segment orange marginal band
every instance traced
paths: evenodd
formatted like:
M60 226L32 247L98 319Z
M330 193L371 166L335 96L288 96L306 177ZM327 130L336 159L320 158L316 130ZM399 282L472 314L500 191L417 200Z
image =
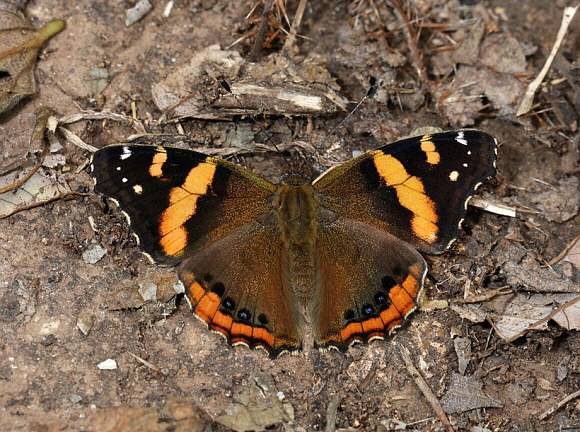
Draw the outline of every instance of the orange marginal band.
M419 292L420 284L416 277L410 274L406 278L401 285L397 285L391 288L389 295L392 304L386 309L380 313L379 317L375 317L361 322L353 322L348 324L340 333L340 337L342 341L348 341L352 339L372 338L374 336L383 336L391 330L392 328L401 324L404 317L414 309L415 305L415 299Z
M232 317L219 311L220 299L216 293L206 291L195 279L195 276L191 273L186 273L181 275L183 282L187 282L187 293L193 308L194 313L200 318L207 323L211 329L224 335L232 344L239 343L244 343L250 346L257 345L261 345L269 349L273 349L275 340L274 335L264 328L256 327L241 323L234 322Z

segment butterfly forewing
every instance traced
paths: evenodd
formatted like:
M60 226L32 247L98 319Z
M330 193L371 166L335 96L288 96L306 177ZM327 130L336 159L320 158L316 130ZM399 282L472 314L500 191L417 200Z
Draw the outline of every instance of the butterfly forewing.
M465 203L473 194L477 186L495 173L496 141L490 134L475 130L459 130L404 139L374 150L335 168L321 176L314 184L324 197L324 205L335 212L367 223L388 232L428 253L441 253L457 237L460 223L465 214Z
M95 179L95 191L116 201L130 220L132 229L138 237L143 250L159 263L174 265L196 250L225 236L235 228L257 218L270 209L269 198L275 190L275 186L234 164L196 152L172 148L121 144L103 148L94 154L92 161L92 174Z

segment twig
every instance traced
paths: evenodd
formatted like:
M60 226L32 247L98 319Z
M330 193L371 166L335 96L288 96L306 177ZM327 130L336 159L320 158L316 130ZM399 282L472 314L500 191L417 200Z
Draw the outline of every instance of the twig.
M432 84L426 73L426 67L423 61L423 56L418 46L419 36L419 32L414 31L411 25L412 23L407 13L399 1L400 0L391 0L391 2L394 6L395 14L399 20L400 20L405 24L404 31L405 38L406 38L413 61L413 65L417 72L419 78L422 82L430 87ZM411 2L408 6L411 7Z
M563 399L554 406L547 410L539 416L539 420L543 420L545 419L556 411L570 401L580 396L580 390L577 391L569 395Z
M563 304L557 308L553 310L550 314L527 327L526 329L511 337L506 339L504 338L507 342L511 342L515 340L523 335L528 331L533 330L545 323L551 319L556 315L571 306L579 302L580 302L580 296L579 296ZM501 335L500 331L497 333Z
M287 55L291 55L292 46L294 45L296 37L298 27L300 26L303 16L307 2L307 0L301 0L298 7L290 30L287 38L281 51Z
M405 363L408 372L410 373L418 387L431 405L437 417L441 422L447 432L453 432L454 430L439 402L429 387L413 364L411 359L409 350L405 347L401 345L400 349L400 353Z
M516 210L511 206L502 203L496 202L492 202L487 199L476 197L472 197L467 204L474 207L479 208L485 211L496 214L509 217L516 217Z
M64 199L70 196L82 196L84 197L89 195L87 194L71 191L69 192L61 192L58 196L52 197L42 201L37 202L27 205L19 207L15 209L11 212L3 215L0 215L0 219L4 219L9 217L19 212L42 206L49 203L60 199Z
M261 23L252 48L251 53L249 58L250 62L254 62L258 59L262 44L264 40L265 32L268 24L269 18L273 4L273 0L267 0L263 10Z
M566 246L558 255L548 262L548 265L553 265L557 263L565 257L568 253L571 248L579 241L580 241L580 234L579 234L567 245Z
M152 370L156 372L161 375L165 375L158 367L146 360L128 351L129 354L137 360Z
M516 114L518 116L525 114L531 109L535 92L542 82L545 77L560 46L565 36L567 29L573 18L579 6L572 7L567 7L565 8L560 28L550 54L544 66L537 77L529 85Z
M471 296L467 298L453 301L452 303L467 304L474 303L478 303L489 300L497 296L505 295L513 293L513 290L508 287L510 286L504 286L497 289L490 291L478 296Z
M0 189L0 195L11 190L18 188L32 177L40 167L50 147L49 140L46 140L38 161L26 175L20 179ZM51 113L50 109L46 107L41 107L36 111L37 118L31 139L31 143L37 141L42 141L48 119Z
M79 137L75 134L62 126L58 126L58 130L62 133L67 140L79 147L92 153L96 152L99 149L86 143Z
M326 425L325 432L331 432L335 431L336 427L336 423L337 413L339 405L341 399L339 394L337 394L331 400L328 405L327 410L327 421Z

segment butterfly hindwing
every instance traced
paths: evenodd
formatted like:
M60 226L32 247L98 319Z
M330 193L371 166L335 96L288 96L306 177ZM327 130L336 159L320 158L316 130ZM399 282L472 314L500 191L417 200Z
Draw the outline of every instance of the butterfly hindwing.
M320 347L333 347L344 350L355 341L365 342L373 339L386 337L390 331L399 326L405 317L415 309L422 288L427 266L424 259L414 248L391 235L359 221L337 216L320 224L316 253L316 270L312 314L315 330L315 342Z
M430 253L441 253L458 236L460 222L464 218L466 201L473 195L476 187L495 173L496 141L490 134L475 130L458 130L430 135L419 136L401 140L364 154L325 173L313 183L324 197L324 205L339 214L367 223L390 233L423 251Z
M280 256L282 248L279 231L273 221L266 220L261 222L254 221L237 228L227 236L208 246L185 260L180 267L179 275L186 287L186 294L195 314L208 324L209 328L223 335L230 343L265 348L274 357L285 351L295 351L301 348L302 342L300 326L302 322L302 317L299 304L293 293L289 291L281 269L282 262Z

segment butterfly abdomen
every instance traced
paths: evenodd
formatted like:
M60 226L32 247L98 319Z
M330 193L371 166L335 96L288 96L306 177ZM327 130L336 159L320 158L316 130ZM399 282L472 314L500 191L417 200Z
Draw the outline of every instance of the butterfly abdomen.
M278 214L279 226L282 242L283 269L284 277L289 286L302 304L307 304L311 297L312 293L314 270L314 254L318 224L319 203L316 191L305 177L294 175L284 180L275 195L274 206Z

